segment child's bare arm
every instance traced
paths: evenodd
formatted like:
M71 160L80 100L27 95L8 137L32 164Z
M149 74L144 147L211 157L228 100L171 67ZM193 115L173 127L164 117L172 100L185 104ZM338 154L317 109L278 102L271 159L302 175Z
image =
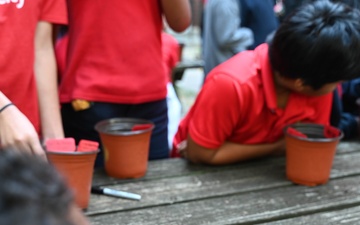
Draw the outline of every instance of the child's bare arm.
M265 144L241 144L230 142L225 142L222 146L217 149L211 149L205 148L197 144L189 137L187 141L187 146L185 150L185 157L189 160L194 163L200 163L214 165L221 165L234 163L264 156L269 155L276 155L280 152L284 152L285 147L285 143L283 139L273 143Z
M167 22L171 29L172 29L177 32L181 32L183 31L190 26L191 20L191 12L190 7L189 0L161 0L161 6Z
M27 117L14 105L10 105L10 101L0 90L0 107L2 110L0 113L0 148L11 148L15 150L27 151L36 154L41 155L45 160L46 156L45 153L40 143L39 138L36 131L34 127Z
M56 64L52 37L53 31L53 25L47 22L42 21L37 24L35 39L35 72L37 88L39 100L40 114L42 128L43 142L50 138L63 138L64 136L61 119L60 111L59 96L57 90L57 83Z

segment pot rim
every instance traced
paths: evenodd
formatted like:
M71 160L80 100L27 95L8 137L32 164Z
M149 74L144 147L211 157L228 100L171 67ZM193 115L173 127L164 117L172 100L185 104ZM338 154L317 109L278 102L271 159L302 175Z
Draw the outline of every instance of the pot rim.
M301 137L287 133L287 129L290 127L296 128L295 129L300 126L303 127L311 127L324 128L325 126L325 125L313 123L293 123L295 124L290 124L285 126L283 130L283 131L285 135L296 139L305 141L310 142L321 142L319 143L326 142L330 142L339 141L343 138L344 134L341 130L333 126L329 125L330 126L335 128L340 131L340 135L336 137L330 138L309 138Z
M119 136L128 136L132 135L145 133L150 131L154 129L155 125L152 121L144 119L123 117L119 117L117 118L113 118L102 120L97 123L96 123L94 128L98 133L110 135ZM115 124L118 123L130 123L135 125L140 124L151 124L151 127L147 128L147 129L132 131L124 131L118 132L106 131L104 128L109 125Z
M96 149L98 150L84 151L71 151L71 152L51 151L45 150L46 154L61 155L87 155L97 153L101 152L100 151L100 149Z

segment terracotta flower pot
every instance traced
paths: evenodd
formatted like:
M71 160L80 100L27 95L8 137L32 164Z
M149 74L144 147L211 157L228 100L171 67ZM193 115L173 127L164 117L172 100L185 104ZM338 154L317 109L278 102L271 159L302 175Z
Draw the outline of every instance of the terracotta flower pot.
M329 179L337 144L343 136L343 133L335 127L325 126L317 124L294 124L285 128L286 154L286 173L288 179L295 183L308 186L314 186L326 183Z
M151 121L139 119L127 118L114 118L112 119L104 120L96 124L95 128L99 133L104 152L105 164L105 170L108 175L117 178L138 178L143 176L146 174L148 161L150 141L151 134L154 127L154 125Z
M75 197L75 201L80 208L85 209L88 207L94 167L95 159L99 150L93 150L95 151L79 152L47 152L47 158L64 177L69 187L73 190Z

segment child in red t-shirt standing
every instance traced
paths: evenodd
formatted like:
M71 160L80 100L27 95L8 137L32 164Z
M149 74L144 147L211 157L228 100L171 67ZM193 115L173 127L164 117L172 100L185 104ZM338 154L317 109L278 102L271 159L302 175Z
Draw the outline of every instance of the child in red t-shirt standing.
M121 1L117 0L95 1L87 1L69 0L68 4L69 12L69 42L67 67L60 86L60 100L62 104L62 117L66 136L74 137L77 141L84 139L100 141L98 133L94 129L95 124L102 120L117 117L127 117L147 119L155 123L151 138L149 159L169 158L168 133L167 128L168 122L166 97L167 93L168 74L166 74L163 66L161 33L163 29L163 15L171 29L178 32L184 31L190 24L190 6L188 0L141 0ZM102 152L97 159L96 166L103 166Z

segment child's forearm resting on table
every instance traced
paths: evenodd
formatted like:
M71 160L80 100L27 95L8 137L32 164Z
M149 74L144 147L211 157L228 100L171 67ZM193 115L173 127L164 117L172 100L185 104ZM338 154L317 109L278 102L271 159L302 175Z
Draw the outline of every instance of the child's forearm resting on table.
M284 149L283 139L273 143L261 144L241 144L230 142L226 142L221 146L217 149L210 149L202 147L197 144L188 136L187 146L186 151L187 151L186 158L194 163L200 163L214 165L221 165L234 163L264 156L278 153Z

